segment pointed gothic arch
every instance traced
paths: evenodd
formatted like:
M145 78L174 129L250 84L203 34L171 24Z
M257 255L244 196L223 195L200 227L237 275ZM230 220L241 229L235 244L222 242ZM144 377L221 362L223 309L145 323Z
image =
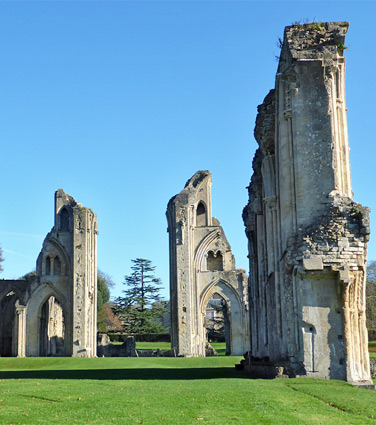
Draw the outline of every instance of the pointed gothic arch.
M51 273L51 260L50 256L47 256L45 260L45 273L46 275L50 275Z
M16 304L19 299L19 295L13 290L11 290L1 298L0 303L0 309L1 313L0 322L0 353L1 357L8 357L17 356L17 344L18 340L17 327L17 321Z
M203 201L200 201L197 206L196 211L196 226L200 227L205 226L208 224L207 221L207 210L206 206Z
M38 287L32 294L27 305L28 315L27 313L26 331L28 335L28 343L26 349L26 356L40 356L51 355L47 348L44 350L43 346L48 342L43 340L43 328L49 325L42 321L47 318L45 303L46 304L51 297L55 299L61 308L61 313L64 319L64 347L58 355L67 356L72 355L67 344L67 335L71 334L72 321L67 307L68 302L64 295L50 282L48 282Z
M63 356L65 353L64 347L65 327L65 319L64 312L60 303L56 297L52 295L41 305L39 316L39 356L43 357L48 356Z
M247 348L245 336L247 335L248 324L245 319L245 316L243 311L244 307L242 300L237 290L228 282L224 279L220 278L216 278L203 290L200 296L200 310L201 341L206 336L204 326L205 325L206 309L209 302L213 297L217 293L225 302L227 309L228 331L228 343L226 340L226 351L234 355L243 355Z
M70 230L70 220L69 213L66 207L63 207L60 212L60 223L59 227L60 231L67 232Z
M58 255L56 255L54 259L53 266L53 275L60 275L62 272L62 266L61 261Z
M194 266L195 270L199 271L203 271L207 270L207 264L206 260L208 251L210 247L215 241L220 239L221 235L220 231L217 229L209 233L201 242L197 247L194 259Z
M68 276L71 269L71 260L62 244L54 237L50 236L45 240L43 248L43 253L46 257L45 262L45 274L47 275L51 274L57 276L59 275ZM49 263L50 271L51 272L47 273L47 258L49 258Z
M207 270L210 271L223 271L223 256L220 250L209 250L207 254Z

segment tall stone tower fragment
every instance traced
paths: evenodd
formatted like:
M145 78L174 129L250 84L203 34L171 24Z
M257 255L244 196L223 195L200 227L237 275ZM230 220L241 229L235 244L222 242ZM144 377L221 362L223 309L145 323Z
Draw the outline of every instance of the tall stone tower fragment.
M64 247L70 259L71 267L69 271L71 283L72 333L72 356L83 357L89 357L96 356L96 346L97 284L97 249L96 245L97 227L97 217L89 208L85 208L62 190L58 190L55 194L55 226L50 237L55 237Z
M252 372L269 369L271 375L282 369L291 376L303 375L312 377L340 379L356 383L370 383L367 331L365 325L365 291L366 247L370 231L368 209L354 202L351 183L345 97L345 60L343 56L344 40L349 24L345 22L330 22L286 26L275 85L258 109L255 131L255 137L259 145L253 161L254 172L249 189L249 202L243 214L249 245L250 269L249 286L251 319L251 348L248 365Z
M245 271L240 269L236 269L235 260L228 242L218 220L212 216L211 205L211 188L212 180L210 171L198 171L186 184L184 189L169 201L166 214L168 222L170 257L170 287L172 347L176 349L179 355L190 356L205 356L206 333L205 326L205 320L206 308L210 299L215 295L222 299L229 311L229 344L228 351L235 355L242 355L249 349L248 304L247 281Z
M97 217L90 209L83 207L61 189L55 192L55 215L54 225L44 240L42 249L37 260L36 275L26 280L8 281L0 281L0 356L59 356L96 357L97 263L96 247L97 229Z

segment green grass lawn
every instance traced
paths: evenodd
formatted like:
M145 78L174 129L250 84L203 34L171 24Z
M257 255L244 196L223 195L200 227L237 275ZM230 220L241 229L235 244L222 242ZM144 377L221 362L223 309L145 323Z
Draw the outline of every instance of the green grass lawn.
M169 342L137 342L136 345L136 349L143 350L158 350L156 349L165 350L170 350L171 348L171 343ZM212 342L211 344L213 347L217 352L219 356L224 356L226 351L226 344L223 342ZM120 345L123 343L121 342L115 342L112 344L116 345Z
M171 348L171 343L169 342L137 342L136 345L136 349L145 350L158 350L156 349L165 350L170 350Z
M226 350L226 343L222 342L211 342L212 347L217 351L219 357L220 356L225 356Z
M165 350L170 350L171 348L171 343L169 342L137 342L136 345L136 349L145 350L158 350L156 349ZM112 342L113 345L121 345L124 343L122 342Z
M368 345L369 353L371 358L376 358L376 341L369 341Z
M163 350L171 350L171 342L136 342L136 348L142 350L142 349L147 350L145 349L156 350L158 349ZM224 342L217 343L217 342L210 343L217 352L219 356L225 356L226 346ZM376 341L369 341L369 349L370 357L376 357ZM122 342L116 342L112 344L122 344Z
M270 424L274 425L329 424L376 424L376 392L356 388L344 382L308 379L256 380L249 379L241 372L235 370L234 363L239 361L240 357L219 356L207 358L106 358L88 359L66 358L2 358L0 374L0 424L151 424L186 425L204 423L216 425L227 424Z

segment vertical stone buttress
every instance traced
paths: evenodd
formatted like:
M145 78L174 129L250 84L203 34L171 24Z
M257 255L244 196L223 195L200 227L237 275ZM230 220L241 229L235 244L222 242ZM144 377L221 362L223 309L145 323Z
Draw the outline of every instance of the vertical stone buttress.
M352 196L345 100L345 59L343 55L344 40L349 23L333 22L286 26L275 85L258 109L255 131L255 137L259 145L253 161L253 174L249 188L249 202L243 213L249 245L250 269L249 285L251 318L251 347L250 366L265 357L276 365L282 365L290 376L303 375L324 378L342 379L357 383L370 382L365 311L366 246L369 238L369 210L352 200Z
M172 347L176 349L179 355L190 356L205 356L206 331L204 326L207 303L214 294L218 294L226 303L230 309L231 321L231 353L235 355L243 355L248 349L249 334L248 321L248 291L245 271L235 268L235 260L231 248L217 219L212 217L211 204L211 191L212 179L209 171L198 171L186 184L184 189L169 201L166 214L168 223L170 258L170 281L171 325Z
M85 208L60 189L55 194L55 224L54 228L57 233L57 238L66 249L71 261L70 280L71 292L70 296L72 320L72 357L96 357L97 285L97 248L96 244L97 228L97 217L89 208ZM67 212L67 216L63 213L64 208ZM62 222L68 218L67 222Z

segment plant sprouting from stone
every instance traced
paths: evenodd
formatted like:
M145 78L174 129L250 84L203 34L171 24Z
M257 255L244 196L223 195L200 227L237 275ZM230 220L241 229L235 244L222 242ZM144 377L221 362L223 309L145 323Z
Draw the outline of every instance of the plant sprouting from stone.
M317 22L319 21L313 21L312 23L308 24L308 29L320 32L324 30L325 30L325 28L321 21Z
M352 209L352 214L350 215L356 216L360 215L361 211L360 210L357 206L354 206Z
M344 50L348 49L348 47L342 44L338 44L337 47L339 50Z

